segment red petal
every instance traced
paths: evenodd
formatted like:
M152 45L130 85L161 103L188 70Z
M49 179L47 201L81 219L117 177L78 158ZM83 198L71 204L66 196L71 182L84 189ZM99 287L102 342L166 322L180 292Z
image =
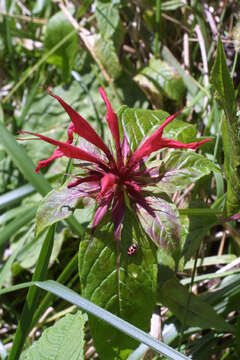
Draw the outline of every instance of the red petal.
M103 201L99 206L95 213L92 226L92 235L96 227L101 221L106 213L112 201L112 196L109 196L108 199Z
M117 116L114 112L111 105L109 100L105 92L104 88L100 87L99 90L100 94L103 99L105 103L107 108L106 119L108 123L110 129L114 139L116 147L118 160L120 161L121 157L120 137L118 120Z
M68 184L68 188L70 188L76 186L85 182L96 182L100 180L100 176L98 175L89 175L91 176L87 176L83 178L79 178L74 181L73 181Z
M43 167L46 167L54 160L63 156L63 154L60 149L56 149L51 156L51 157L45 160L39 161L38 165L35 170L38 174L39 170ZM72 144L73 140L73 134L72 134L74 130L74 124L71 124L68 129L68 138L66 142L66 143L71 144Z
M184 110L182 109L180 110L174 114L166 118L166 119L160 127L137 149L130 160L130 163L133 164L137 162L142 158L148 155L157 150L158 150L156 145L161 143L162 134L164 129L168 123L169 123L177 117L179 113L180 113ZM163 147L159 147L159 149L161 148Z
M37 174L42 167L46 167L49 166L50 163L54 160L63 156L63 154L59 148L55 150L51 156L51 157L45 160L39 161L37 166L35 170L35 171Z
M153 135L156 133L158 133L158 136L162 136L163 131L165 127L179 115L184 109L183 107L182 109L181 109L175 113L166 118L162 125L159 128Z
M103 176L101 180L101 194L100 192L99 197L103 197L106 193L110 191L114 191L118 180L120 179L115 175L111 173L108 173Z
M206 139L199 142L194 142L189 144L185 144L178 141L166 138L162 138L162 134L164 129L166 125L174 119L183 109L181 109L176 113L168 117L156 132L149 137L135 152L129 162L130 166L135 165L133 164L137 162L144 157L150 155L151 153L166 147L171 148L184 148L195 149L197 148L206 142L211 141L213 140L211 139Z
M58 96L53 94L50 90L51 89L47 89L49 95L57 99L64 109L65 109L74 125L71 129L75 132L80 136L96 146L102 150L103 150L109 159L112 159L112 156L107 146L95 131L84 118L79 115L75 110L62 99Z
M68 143L63 142L47 137L43 135L26 131L22 133L30 134L38 137L43 140L56 146L58 146L58 148L49 159L42 161L40 165L39 164L36 170L36 171L40 169L41 167L46 166L53 160L62 156L67 156L68 158L72 158L91 162L105 165L103 161L99 158L83 150L79 149L79 148Z
M182 143L179 141L171 139L166 138L162 138L161 141L161 145L160 143L157 149L158 150L161 148L167 147L169 148L192 149L196 149L203 144L207 142L212 141L212 139L205 139L201 141L187 144ZM154 151L156 151L155 149Z

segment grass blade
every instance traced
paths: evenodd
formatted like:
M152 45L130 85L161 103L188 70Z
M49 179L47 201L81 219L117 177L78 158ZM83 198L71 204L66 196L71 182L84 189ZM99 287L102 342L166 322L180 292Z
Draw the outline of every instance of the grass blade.
M34 206L27 211L21 216L12 221L7 225L4 228L0 233L0 248L9 240L12 235L16 233L16 231L26 224L30 222L34 217L36 213L37 209L37 206Z
M24 176L36 189L43 196L47 194L51 189L50 185L44 177L40 174L36 174L34 165L32 161L26 153L23 147L17 143L15 138L5 127L1 122L0 124L0 140L3 145L15 164L21 171Z
M12 348L9 356L9 360L17 360L20 355L26 339L31 328L31 324L33 316L38 304L38 301L41 290L35 287L31 287L28 292L18 327L15 336ZM44 241L38 261L35 270L33 277L33 281L40 280L44 280L46 275L49 262L52 251L54 238L55 224L49 228L49 229Z
M190 360L189 358L167 345L155 339L150 335L132 325L126 321L120 318L106 310L85 299L81 296L72 290L67 288L63 285L51 280L45 281L39 281L24 283L19 285L13 286L8 289L0 290L0 295L6 293L34 285L35 285L58 296L63 299L77 306L83 310L97 317L102 320L107 322L114 327L140 342L147 345L157 352L165 356L171 360ZM8 360L15 360L14 357Z

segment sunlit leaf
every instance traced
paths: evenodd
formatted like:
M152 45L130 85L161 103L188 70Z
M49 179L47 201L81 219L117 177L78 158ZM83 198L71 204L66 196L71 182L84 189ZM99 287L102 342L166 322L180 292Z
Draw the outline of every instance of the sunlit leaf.
M123 106L118 110L118 115L122 129L126 135L129 143L133 152L136 149L144 139L155 131L162 124L169 114L162 110L152 110L140 109L128 108L127 106ZM175 119L164 129L163 136L184 142L189 142L195 139L196 129L194 125L184 122L178 119Z
M160 174L163 173L162 179L158 182L156 186L159 191L170 193L185 189L190 185L198 180L204 176L212 172L220 172L219 167L211 161L205 157L195 152L191 151L186 151L177 150L168 153L164 159L159 165L159 170ZM153 166L157 166L158 161L152 163Z
M183 82L181 78L168 63L160 60L151 58L148 66L141 70L139 74L135 76L135 80L139 85L146 93L153 104L160 107L162 97L166 97L176 101L181 102L183 99L185 91L185 87Z
M79 260L80 278L83 296L84 296L98 305L128 321L134 325L146 331L149 330L151 314L153 310L155 302L156 277L157 272L154 246L138 225L131 220L131 214L125 219L121 237L120 249L118 249L117 241L113 239L112 225L106 225L99 230L95 232L92 240L88 239L81 241L80 247ZM89 319L91 331L97 351L103 359L118 359L118 353L121 359L126 359L129 354L137 345L135 341L130 339L118 331L94 317L90 316ZM128 247L137 240L139 247L133 256L128 256ZM118 261L118 254L120 250L119 264Z
M103 38L107 39L111 37L117 29L120 20L118 8L114 2L110 1L104 1L98 0L95 2L96 6L96 17L101 35Z
M178 212L176 206L160 197L155 196L150 196L145 198L153 209L155 213L155 217L151 216L145 209L139 207L139 220L144 229L151 239L157 244L159 248L158 255L158 261L163 264L167 265L174 269L176 268L180 259L181 255L182 244L181 233L181 225Z
M69 40L52 55L53 56L48 57L47 61L52 64L58 67L62 70L62 76L64 81L67 82L69 78L77 50L78 35L74 33ZM44 41L45 50L48 51L50 50L60 41L67 35L73 31L74 27L69 21L64 13L59 12L52 16L49 20L46 31Z
M51 327L45 330L38 341L34 342L32 346L28 349L21 355L20 360L50 360L48 359L63 360L69 359L74 360L84 360L84 325L86 320L83 316L80 311L75 314L69 314L64 317Z
M112 39L104 39L100 37L102 36L96 35L94 37L94 45L93 47L96 58L97 62L98 61L101 68L107 75L108 79L116 79L120 76L121 72L121 67L115 47L113 42Z
M55 189L48 193L46 197L41 201L37 212L36 223L36 233L39 233L48 226L66 218L70 216L78 205L80 208L82 205L82 198L79 192L77 187L69 188L65 185L57 189Z

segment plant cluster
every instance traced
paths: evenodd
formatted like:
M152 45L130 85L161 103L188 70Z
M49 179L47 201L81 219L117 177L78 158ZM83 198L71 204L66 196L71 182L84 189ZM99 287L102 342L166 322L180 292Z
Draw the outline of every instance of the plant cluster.
M0 358L12 360L43 359L97 359L102 360L175 359L238 360L240 355L239 312L240 282L239 266L240 168L238 55L239 5L234 1L144 1L106 0L18 2L7 0L0 7L0 99L0 251L1 255L0 276L1 313L0 326Z

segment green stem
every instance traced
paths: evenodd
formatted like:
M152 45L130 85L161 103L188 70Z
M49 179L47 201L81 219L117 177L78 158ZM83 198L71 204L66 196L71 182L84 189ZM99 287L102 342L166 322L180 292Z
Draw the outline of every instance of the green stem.
M159 55L159 32L160 28L161 12L161 5L162 1L160 0L156 0L156 25L155 40L154 55L156 59Z
M236 51L235 53L233 65L231 73L231 77L233 78L233 75L235 71L237 63L238 57L238 52Z

